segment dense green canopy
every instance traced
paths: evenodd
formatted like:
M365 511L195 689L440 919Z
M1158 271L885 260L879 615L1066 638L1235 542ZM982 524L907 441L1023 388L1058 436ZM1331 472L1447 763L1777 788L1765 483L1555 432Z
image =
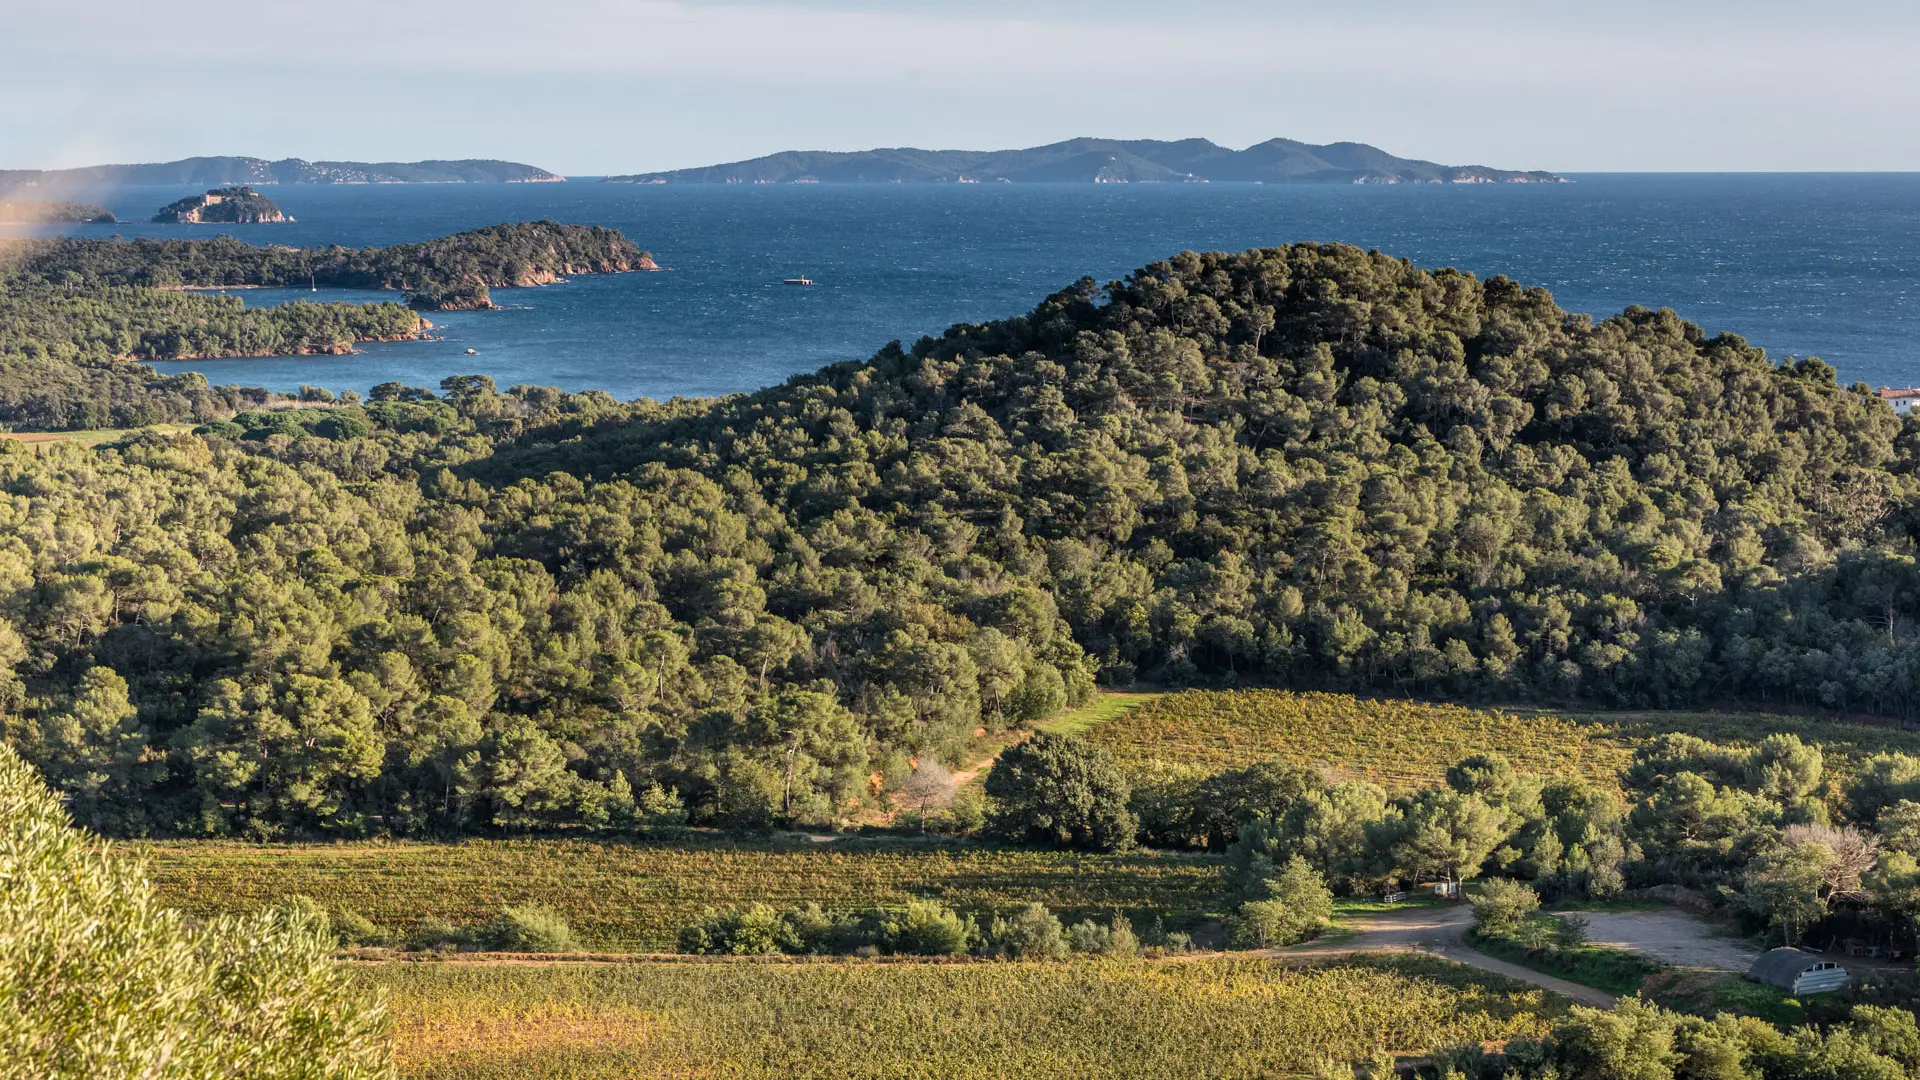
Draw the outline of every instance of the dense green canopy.
M1097 679L1216 680L1655 706L1751 698L1905 714L1916 672L1912 426L1814 360L1778 368L1744 343L1641 308L1599 324L1560 311L1544 293L1338 246L1302 245L1230 255L1183 255L1103 291L1084 281L1015 320L968 327L748 396L664 405L452 379L438 396L389 385L368 406L238 418L194 435L99 450L0 454L0 657L14 672L11 731L94 823L131 832L421 831L633 819L636 791L677 789L697 820L744 824L830 818L921 751L950 755L973 730L1040 718L1085 695Z

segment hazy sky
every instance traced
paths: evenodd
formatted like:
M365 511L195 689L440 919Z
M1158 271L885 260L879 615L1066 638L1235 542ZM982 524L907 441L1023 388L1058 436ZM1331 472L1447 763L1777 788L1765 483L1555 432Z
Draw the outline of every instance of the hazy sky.
M1207 137L1236 148L1278 135L1318 142L1350 139L1445 163L1562 170L1920 170L1920 4L1910 0L1596 0L1592 2L1337 0L581 0L315 0L172 6L141 0L0 0L0 167L53 167L224 154L372 160L499 156L578 175L711 164L785 149L893 146L1003 148L1078 136Z

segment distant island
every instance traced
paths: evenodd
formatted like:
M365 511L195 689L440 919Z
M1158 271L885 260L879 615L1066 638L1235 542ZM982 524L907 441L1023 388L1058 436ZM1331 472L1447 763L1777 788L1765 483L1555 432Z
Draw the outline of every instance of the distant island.
M155 223L234 223L238 224L290 222L295 220L283 212L280 207L249 186L233 186L211 190L202 195L183 198L165 206L150 219Z
M31 223L116 223L117 219L111 211L96 205L51 201L0 201L0 223L12 224Z
M793 151L717 166L607 177L606 183L651 183L1126 182L1395 183L1565 183L1566 179L1550 172L1501 170L1478 165L1454 166L1397 157L1370 145L1349 142L1315 145L1278 138L1236 151L1200 138L1172 141L1080 138L1033 148L996 151L881 149L857 152Z
M563 182L565 177L528 165L492 159L430 160L407 163L391 162L310 161L294 158L271 161L258 157L192 157L166 163L105 165L59 170L0 170L0 190L34 186L117 185L171 185L184 184L214 186L245 185L375 183L490 183Z

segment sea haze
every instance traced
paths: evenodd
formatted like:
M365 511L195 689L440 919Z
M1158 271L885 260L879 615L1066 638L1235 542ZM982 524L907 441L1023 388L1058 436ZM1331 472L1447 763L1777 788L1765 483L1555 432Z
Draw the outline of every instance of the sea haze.
M1020 313L1084 274L1103 282L1183 249L1236 250L1300 240L1342 241L1379 249L1428 267L1451 266L1548 287L1564 307L1604 317L1632 304L1671 307L1709 330L1738 332L1774 356L1821 355L1849 381L1903 385L1920 381L1920 174L1776 175L1586 175L1569 185L1359 186L1003 184L931 185L618 185L579 180L563 184L288 187L266 189L297 223L242 226L70 226L79 235L212 236L224 231L254 243L363 245L415 241L491 223L545 218L622 229L670 271L577 279L563 285L494 292L505 311L434 314L444 341L365 345L358 355L156 364L163 371L203 370L211 381L291 390L303 383L358 389L392 379L432 387L449 374L483 372L500 382L605 389L620 397L724 394L755 389L834 361L867 358L887 342ZM190 189L155 186L70 194L139 220ZM246 293L249 304L309 297L303 292ZM392 299L393 294L323 292L319 298ZM782 286L783 277L811 276L813 288Z

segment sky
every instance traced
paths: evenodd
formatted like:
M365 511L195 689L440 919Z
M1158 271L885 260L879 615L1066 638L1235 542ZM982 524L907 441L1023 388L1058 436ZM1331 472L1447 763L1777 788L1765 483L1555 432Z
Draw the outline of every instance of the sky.
M650 171L731 161L786 149L854 150L882 146L988 149L1034 145L1076 136L1210 139L1236 148L1279 136L1314 142L1352 140L1443 163L1563 171L1920 171L1920 4L1909 0L1591 0L1342 0L317 0L158 8L149 0L0 0L0 168L52 168L221 154L361 160L486 157L521 161L571 175Z

